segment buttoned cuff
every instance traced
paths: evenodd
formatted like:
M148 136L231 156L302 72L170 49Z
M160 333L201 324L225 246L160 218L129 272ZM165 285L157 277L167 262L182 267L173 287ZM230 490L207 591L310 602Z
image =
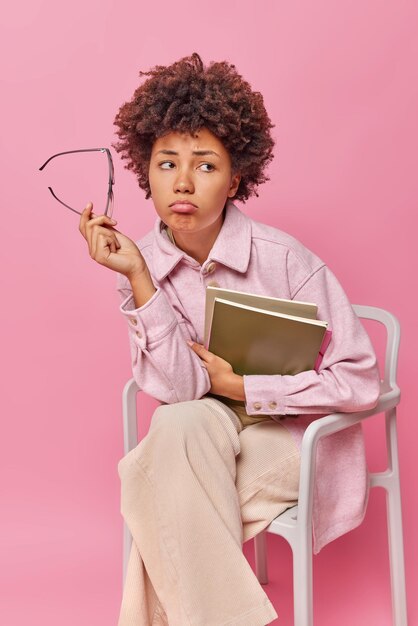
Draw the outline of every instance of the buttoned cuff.
M252 415L285 415L284 395L282 391L282 377L279 375L270 376L264 375L243 375L246 402L245 406L247 414Z
M128 321L130 331L136 344L141 348L145 348L148 345L161 339L169 333L177 325L177 319L174 311L162 290L158 288L151 298L141 307L135 308L133 295L129 295L120 305L120 311Z

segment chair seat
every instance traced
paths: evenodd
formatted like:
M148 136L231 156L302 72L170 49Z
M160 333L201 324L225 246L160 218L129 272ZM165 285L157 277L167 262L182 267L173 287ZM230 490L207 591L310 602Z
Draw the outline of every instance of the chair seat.
M270 524L266 529L270 532L274 532L274 529L282 528L295 527L296 525L298 513L298 506L296 505L287 509L273 520Z
M271 522L268 527L265 528L265 531L282 536L287 539L290 539L289 535L295 533L297 525L298 507L296 504L295 506L288 508Z

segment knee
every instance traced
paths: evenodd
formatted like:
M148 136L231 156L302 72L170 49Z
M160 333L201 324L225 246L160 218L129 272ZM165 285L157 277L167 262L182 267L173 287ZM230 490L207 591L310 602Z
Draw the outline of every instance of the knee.
M172 404L162 405L156 408L151 420L150 431L158 428L159 430L170 431L174 430L179 431L187 431L194 428L196 425L201 424L204 417L196 405L195 401L188 401Z
M136 473L138 461L141 459L143 461L156 456L156 450L165 445L165 442L172 442L175 438L173 436L174 430L179 431L179 426L182 422L182 419L172 407L172 405L161 405L155 411L152 417L150 427L148 432L141 441L122 458L118 461L117 468L121 481L128 479L131 475Z
M121 480L125 478L130 471L135 468L136 465L135 460L140 456L142 448L144 444L144 439L138 445L131 450L122 458L118 461L117 467L118 473Z
M203 401L195 400L168 405L163 405L158 408L153 415L149 435L155 444L157 442L159 450L170 450L170 456L174 449L187 450L189 454L193 450L200 450L206 446L216 447L223 458L231 454L231 448L235 457L240 451L240 444L238 434L235 428L231 423L228 416L223 420L209 409Z
M121 459L119 461L117 465L117 469L119 477L122 480L125 475L128 468L130 464L131 456L130 456L132 451L131 451Z
M175 412L174 405L168 404L162 404L156 408L152 416L150 426L151 427L161 423L166 423L175 418Z

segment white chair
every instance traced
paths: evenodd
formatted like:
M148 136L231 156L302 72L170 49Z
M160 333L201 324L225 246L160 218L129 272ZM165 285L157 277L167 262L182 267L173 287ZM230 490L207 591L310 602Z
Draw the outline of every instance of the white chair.
M399 322L391 313L376 307L353 305L354 310L360 318L374 320L385 325L387 334L384 377L381 383L381 392L377 406L373 409L356 413L335 413L315 420L306 430L302 441L299 497L297 506L290 508L273 520L267 528L254 538L257 578L263 585L268 583L265 533L270 532L284 537L292 547L293 556L294 620L294 626L313 626L312 541L312 508L317 444L322 437L344 429L373 415L385 412L386 426L386 440L388 455L388 467L384 472L370 473L370 487L380 486L386 489L393 618L393 626L407 626L407 618L402 521L396 422L396 408L400 400L400 391L396 382L396 377L400 332ZM126 454L138 444L136 401L138 387L132 378L125 386L123 396L124 450ZM124 537L123 582L125 578L132 537L125 523Z

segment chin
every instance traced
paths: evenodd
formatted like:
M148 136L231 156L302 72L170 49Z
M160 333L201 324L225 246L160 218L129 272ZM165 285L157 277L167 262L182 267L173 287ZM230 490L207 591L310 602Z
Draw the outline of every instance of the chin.
M196 225L196 223L193 215L187 214L177 214L171 217L168 221L169 225L172 229L183 230L187 231L194 228Z

